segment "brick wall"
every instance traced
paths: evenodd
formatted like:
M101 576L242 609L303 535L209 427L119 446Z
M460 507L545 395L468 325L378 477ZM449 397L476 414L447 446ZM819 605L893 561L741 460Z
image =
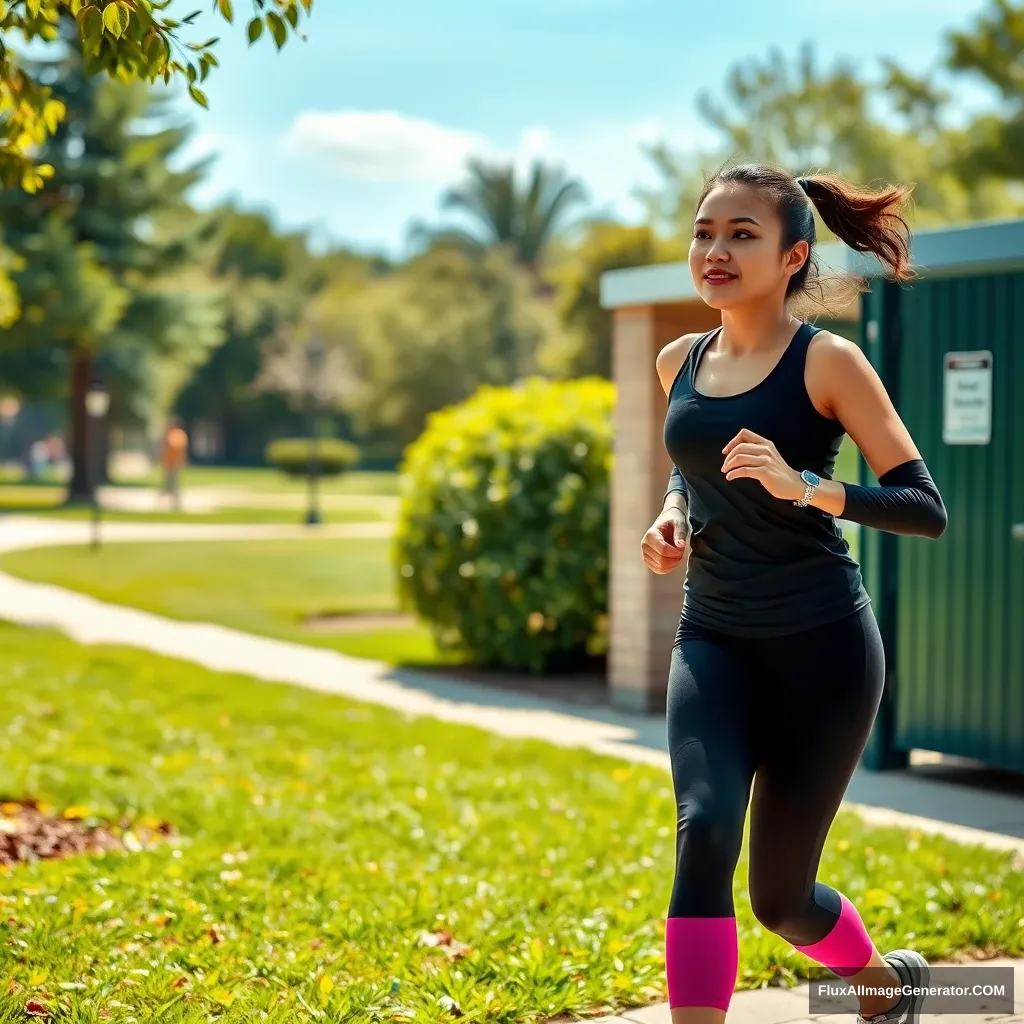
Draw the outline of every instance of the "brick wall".
M662 576L651 572L641 560L640 541L661 508L671 464L664 447L663 434L666 398L656 373L655 357L664 345L683 334L711 329L720 322L718 313L698 302L682 304L615 309L612 369L617 391L614 448L615 459L611 489L610 583L609 592L610 640L608 675L614 705L637 711L663 711L671 649L682 601L683 568Z

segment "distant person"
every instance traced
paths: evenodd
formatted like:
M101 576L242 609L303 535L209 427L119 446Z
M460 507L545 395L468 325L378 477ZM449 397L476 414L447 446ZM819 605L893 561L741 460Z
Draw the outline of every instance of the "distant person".
M45 439L36 439L29 447L27 461L29 479L35 482L43 479L46 468L49 464L49 447Z
M778 168L757 164L722 169L708 181L696 205L688 262L697 294L721 316L721 327L671 340L657 355L656 368L667 399L663 441L674 465L662 510L640 543L643 562L658 575L670 572L686 557L683 604L667 677L667 743L676 803L676 867L667 909L665 959L672 1024L717 1024L724 1019L737 981L738 939L732 893L749 800L749 891L751 910L763 927L856 987L861 1021L915 1024L930 973L923 955L909 948L878 952L852 899L817 877L823 844L870 735L885 683L885 653L868 594L837 518L888 533L935 539L947 528L947 512L926 464L872 365L854 342L804 322L792 313L791 302L816 285L814 210L837 237L855 250L874 254L893 280L910 280L910 233L901 211L911 192L906 186L865 189L829 173L799 179ZM831 478L845 434L860 448L879 485L863 486Z
M179 420L171 419L164 438L161 455L161 463L163 474L163 482L162 495L169 497L174 508L180 512L181 506L181 473L187 462L188 446L188 437Z

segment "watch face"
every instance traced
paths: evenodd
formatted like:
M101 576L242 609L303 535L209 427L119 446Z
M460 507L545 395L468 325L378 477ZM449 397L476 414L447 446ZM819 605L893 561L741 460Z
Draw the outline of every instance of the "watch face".
M801 474L801 477L806 484L816 487L820 485L820 477L814 473L808 470L804 470Z

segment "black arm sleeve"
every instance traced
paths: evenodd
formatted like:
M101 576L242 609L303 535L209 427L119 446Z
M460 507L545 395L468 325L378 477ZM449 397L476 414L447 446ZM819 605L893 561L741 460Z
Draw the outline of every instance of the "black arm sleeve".
M899 465L880 477L878 486L869 487L845 483L846 501L844 510L838 518L887 532L936 539L942 535L947 525L947 513L941 496L924 462L918 458Z
M663 498L663 503L669 494L675 492L680 493L688 500L688 491L684 480L681 473L677 467L673 465L669 478L667 489Z

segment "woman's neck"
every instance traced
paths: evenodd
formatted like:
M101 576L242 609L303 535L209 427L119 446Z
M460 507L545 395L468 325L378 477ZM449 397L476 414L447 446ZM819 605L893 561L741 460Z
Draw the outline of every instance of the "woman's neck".
M770 304L759 303L723 311L722 316L723 329L720 339L723 347L739 355L762 349L774 349L791 338L799 320L773 300Z

